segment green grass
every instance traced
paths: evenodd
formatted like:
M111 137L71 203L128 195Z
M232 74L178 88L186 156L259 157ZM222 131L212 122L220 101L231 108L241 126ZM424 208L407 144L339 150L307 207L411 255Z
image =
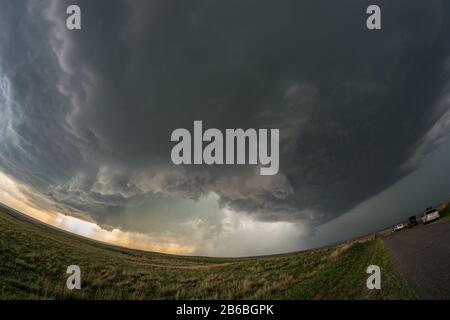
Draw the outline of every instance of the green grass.
M440 209L439 213L441 217L442 218L449 219L450 217L450 202L448 202Z
M125 249L97 243L26 221L6 213L0 209L0 299L342 299L372 299L415 298L415 294L409 289L406 283L393 269L382 241L378 239L368 239L301 253L242 259L226 259L176 256ZM366 267L371 264L379 265L382 270L382 289L369 291L366 287ZM67 266L73 264L79 265L82 273L82 289L70 291L65 287Z

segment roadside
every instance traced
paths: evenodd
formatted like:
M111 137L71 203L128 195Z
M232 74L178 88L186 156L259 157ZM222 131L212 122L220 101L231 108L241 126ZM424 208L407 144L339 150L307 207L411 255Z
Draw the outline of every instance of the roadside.
M393 234L384 238L384 241L389 250L389 254L396 268L402 273L417 292L422 299L450 299L450 222L448 218L448 212L444 212L444 216L442 220L433 223L425 226L420 226Z

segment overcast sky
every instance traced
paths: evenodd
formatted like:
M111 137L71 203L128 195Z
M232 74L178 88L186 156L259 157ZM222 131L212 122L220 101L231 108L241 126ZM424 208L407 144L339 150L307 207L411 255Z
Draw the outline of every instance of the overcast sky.
M114 1L50 1L0 0L0 178L4 201L25 202L31 209L64 214L94 223L105 232L118 230L142 236L162 251L171 251L166 243L188 249L179 253L225 256L264 254L304 249L340 241L385 227L450 197L450 81L450 3L446 0L361 1L270 0ZM260 176L256 166L174 166L170 160L170 133L177 128L192 129L194 120L202 120L204 128L280 128L280 173L274 176ZM82 31L66 30L66 7L77 3L82 9ZM382 9L382 30L370 31L366 28L366 7L377 3Z

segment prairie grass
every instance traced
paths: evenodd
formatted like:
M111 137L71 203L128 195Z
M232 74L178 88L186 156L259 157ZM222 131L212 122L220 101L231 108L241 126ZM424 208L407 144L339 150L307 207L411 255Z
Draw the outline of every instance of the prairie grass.
M0 208L0 299L342 299L377 299L414 298L415 294L393 269L382 240L371 237L326 248L290 254L249 258L232 259L176 256L121 248L102 244L40 225L12 215ZM379 265L382 270L382 289L370 291L366 288L366 267L371 264ZM82 289L70 291L66 287L66 268L72 264L80 265L82 275Z

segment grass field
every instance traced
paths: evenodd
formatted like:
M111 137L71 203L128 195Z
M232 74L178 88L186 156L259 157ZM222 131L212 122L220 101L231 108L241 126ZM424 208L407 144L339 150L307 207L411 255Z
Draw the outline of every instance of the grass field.
M446 220L450 218L450 201L442 205L439 211L441 218L444 218L442 219Z
M176 256L132 250L101 244L18 218L0 209L0 299L373 299L416 298L415 294L393 269L382 240L372 237L335 246L301 253L241 259L226 259ZM368 275L364 272L369 264L379 265L382 271L382 290L368 290L365 285ZM81 267L82 289L70 291L66 287L66 268L73 263Z

